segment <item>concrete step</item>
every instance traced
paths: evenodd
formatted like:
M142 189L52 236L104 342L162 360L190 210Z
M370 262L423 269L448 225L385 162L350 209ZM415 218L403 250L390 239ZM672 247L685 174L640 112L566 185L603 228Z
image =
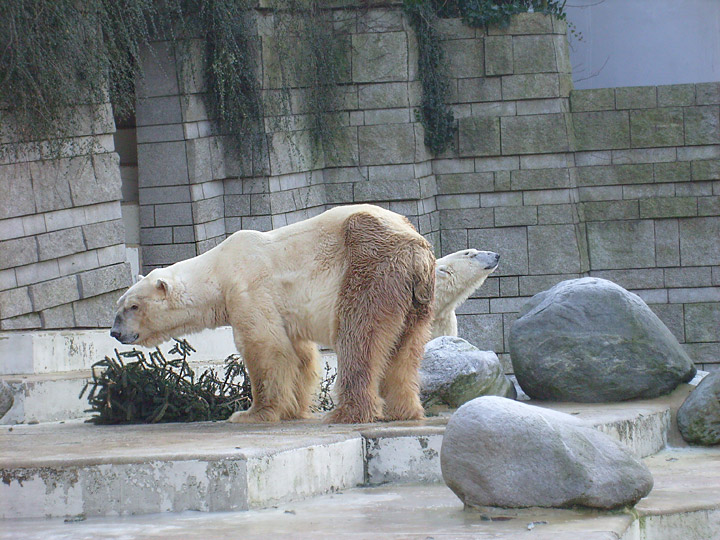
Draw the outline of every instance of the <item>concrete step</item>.
M275 538L306 538L316 540L340 538L367 539L478 539L515 540L525 538L537 540L717 540L720 534L720 449L675 449L664 451L646 460L655 478L654 490L631 511L606 512L583 510L526 509L516 510L493 508L464 510L461 501L443 484L393 484L352 489L295 502L280 502L272 508L240 512L206 513L187 512L169 515L110 517L89 517L81 521L65 522L61 519L4 521L0 530L0 539L48 540L66 538L118 539L122 538L207 539L243 538L248 540Z
M97 426L79 422L14 426L0 430L0 469L2 473L0 518L84 516L196 511L229 511L268 507L284 502L363 485L376 485L385 483L434 482L440 481L439 450L448 414L421 421L349 426L322 424L318 419L277 424L236 425L227 422L117 426ZM630 444L641 456L664 446L671 426L671 411L687 387L664 399L630 402L607 409L608 405L559 405L562 409Z
M89 410L86 392L81 399L80 394L85 385L91 378L91 369L51 373L7 375L0 376L0 378L10 385L14 393L13 407L0 419L0 425L29 424L62 421L76 419L88 419L92 414ZM207 348L205 352L197 361L194 354L187 360L198 377L207 369L213 369L222 375L224 367L224 359L212 360L207 358L209 352ZM327 363L332 369L336 368L336 357L334 353L324 350L320 356L323 366Z

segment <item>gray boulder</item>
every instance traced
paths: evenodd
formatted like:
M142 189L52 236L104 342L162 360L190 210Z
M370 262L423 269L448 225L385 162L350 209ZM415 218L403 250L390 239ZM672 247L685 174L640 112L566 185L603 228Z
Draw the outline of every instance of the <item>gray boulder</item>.
M516 395L515 387L504 373L502 366L496 354L490 351L481 351L463 339L449 336L441 336L430 341L426 346L420 370L421 389L420 396L425 407L441 404L456 408L474 398L485 395L496 395L515 399Z
M596 278L583 278L561 282L550 289L534 296L524 305L510 331L509 346L514 372L521 387L532 398L546 400L590 402L619 401L638 398L652 398L669 393L681 383L692 379L696 371L692 361L669 330L638 296L607 280Z
M653 485L653 478L648 468L620 443L569 415L498 397L489 396L472 400L457 410L448 423L441 447L441 466L443 479L453 492L468 506L531 507L537 506L563 508L577 506L609 509L632 505L649 493Z
M10 385L4 381L0 380L0 419L11 409L14 403L14 394L12 389Z
M686 399L677 412L677 425L682 436L688 443L703 445L713 445L720 444L720 372L713 372L706 376Z

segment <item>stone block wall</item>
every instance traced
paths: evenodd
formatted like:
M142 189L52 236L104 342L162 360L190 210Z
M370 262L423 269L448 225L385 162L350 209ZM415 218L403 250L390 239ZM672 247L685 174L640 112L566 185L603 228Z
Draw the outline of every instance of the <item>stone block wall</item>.
M507 29L471 29L455 18L439 21L450 79L450 103L458 123L452 147L441 155L431 155L424 145L424 130L416 115L421 100L416 39L396 1L382 7L334 8L335 22L349 62L335 116L340 126L332 148L314 152L307 124L307 89L298 82L286 107L276 107L279 81L271 10L254 11L267 132L262 146L242 155L220 135L202 97L207 90L202 81L203 45L199 40L188 43L194 59L190 70L177 68L176 52L169 42L155 42L145 56L146 78L138 84L137 145L140 239L144 271L204 252L238 229L268 230L304 219L340 203L373 202L406 215L434 245L438 256L469 247L500 252L500 267L459 311L459 334L482 348L497 351L509 372L508 333L520 307L529 297L565 279L593 275L609 278L642 296L675 333L701 368L720 367L720 99L720 83L573 91L565 23L539 14L518 15ZM16 328L45 324L41 313L54 308L31 299L52 296L26 293L15 275L36 260L10 261L0 273L0 284L12 307L1 312ZM51 289L55 295L68 293L72 307L89 292L110 302L88 277L66 267L38 284L61 278ZM48 257L64 260L65 250L101 251L89 238L88 222L59 242L48 236L34 245ZM29 205L22 216L34 217L43 207ZM108 210L98 222L118 220ZM72 325L83 326L74 311Z
M639 294L668 326L698 364L708 369L720 366L720 202L720 83L573 91L571 101L577 148L576 157L579 213L586 226L591 275L607 278Z
M3 154L0 164L0 313L0 330L44 328L103 327L111 323L114 303L118 291L130 284L130 268L126 261L125 236L120 207L121 185L117 155L114 151L112 134L114 125L109 104L100 106L97 118L87 110L73 140L67 141L62 159L42 145L24 145ZM94 154L89 153L93 135L95 147ZM11 143L12 137L0 142Z

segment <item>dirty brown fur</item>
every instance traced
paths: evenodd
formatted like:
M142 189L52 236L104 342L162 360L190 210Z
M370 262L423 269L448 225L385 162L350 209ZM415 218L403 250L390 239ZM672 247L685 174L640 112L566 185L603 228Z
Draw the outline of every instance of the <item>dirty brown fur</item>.
M395 420L418 419L425 415L418 397L418 369L424 345L428 338L431 323L434 286L434 259L429 244L420 238L396 232L375 216L359 213L348 218L344 232L347 266L339 299L337 342L339 403L328 419L334 422L370 422L380 419Z

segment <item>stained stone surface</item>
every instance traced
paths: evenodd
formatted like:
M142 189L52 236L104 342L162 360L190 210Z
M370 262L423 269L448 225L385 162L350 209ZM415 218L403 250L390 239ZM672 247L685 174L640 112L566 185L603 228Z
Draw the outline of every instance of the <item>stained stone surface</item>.
M511 329L509 343L514 372L523 390L534 399L565 401L602 402L655 397L669 393L681 383L692 379L697 371L691 360L670 331L639 297L608 280L596 278L582 278L562 282L534 296L524 305Z
M678 411L677 416L678 427L683 438L689 443L703 445L715 445L720 444L720 372L713 372L705 377L688 397Z
M420 370L421 384L421 400L426 407L441 403L455 408L474 398L486 395L495 395L516 399L515 387L505 374L497 355L491 351L482 351L461 338L449 336L441 336L427 343Z

